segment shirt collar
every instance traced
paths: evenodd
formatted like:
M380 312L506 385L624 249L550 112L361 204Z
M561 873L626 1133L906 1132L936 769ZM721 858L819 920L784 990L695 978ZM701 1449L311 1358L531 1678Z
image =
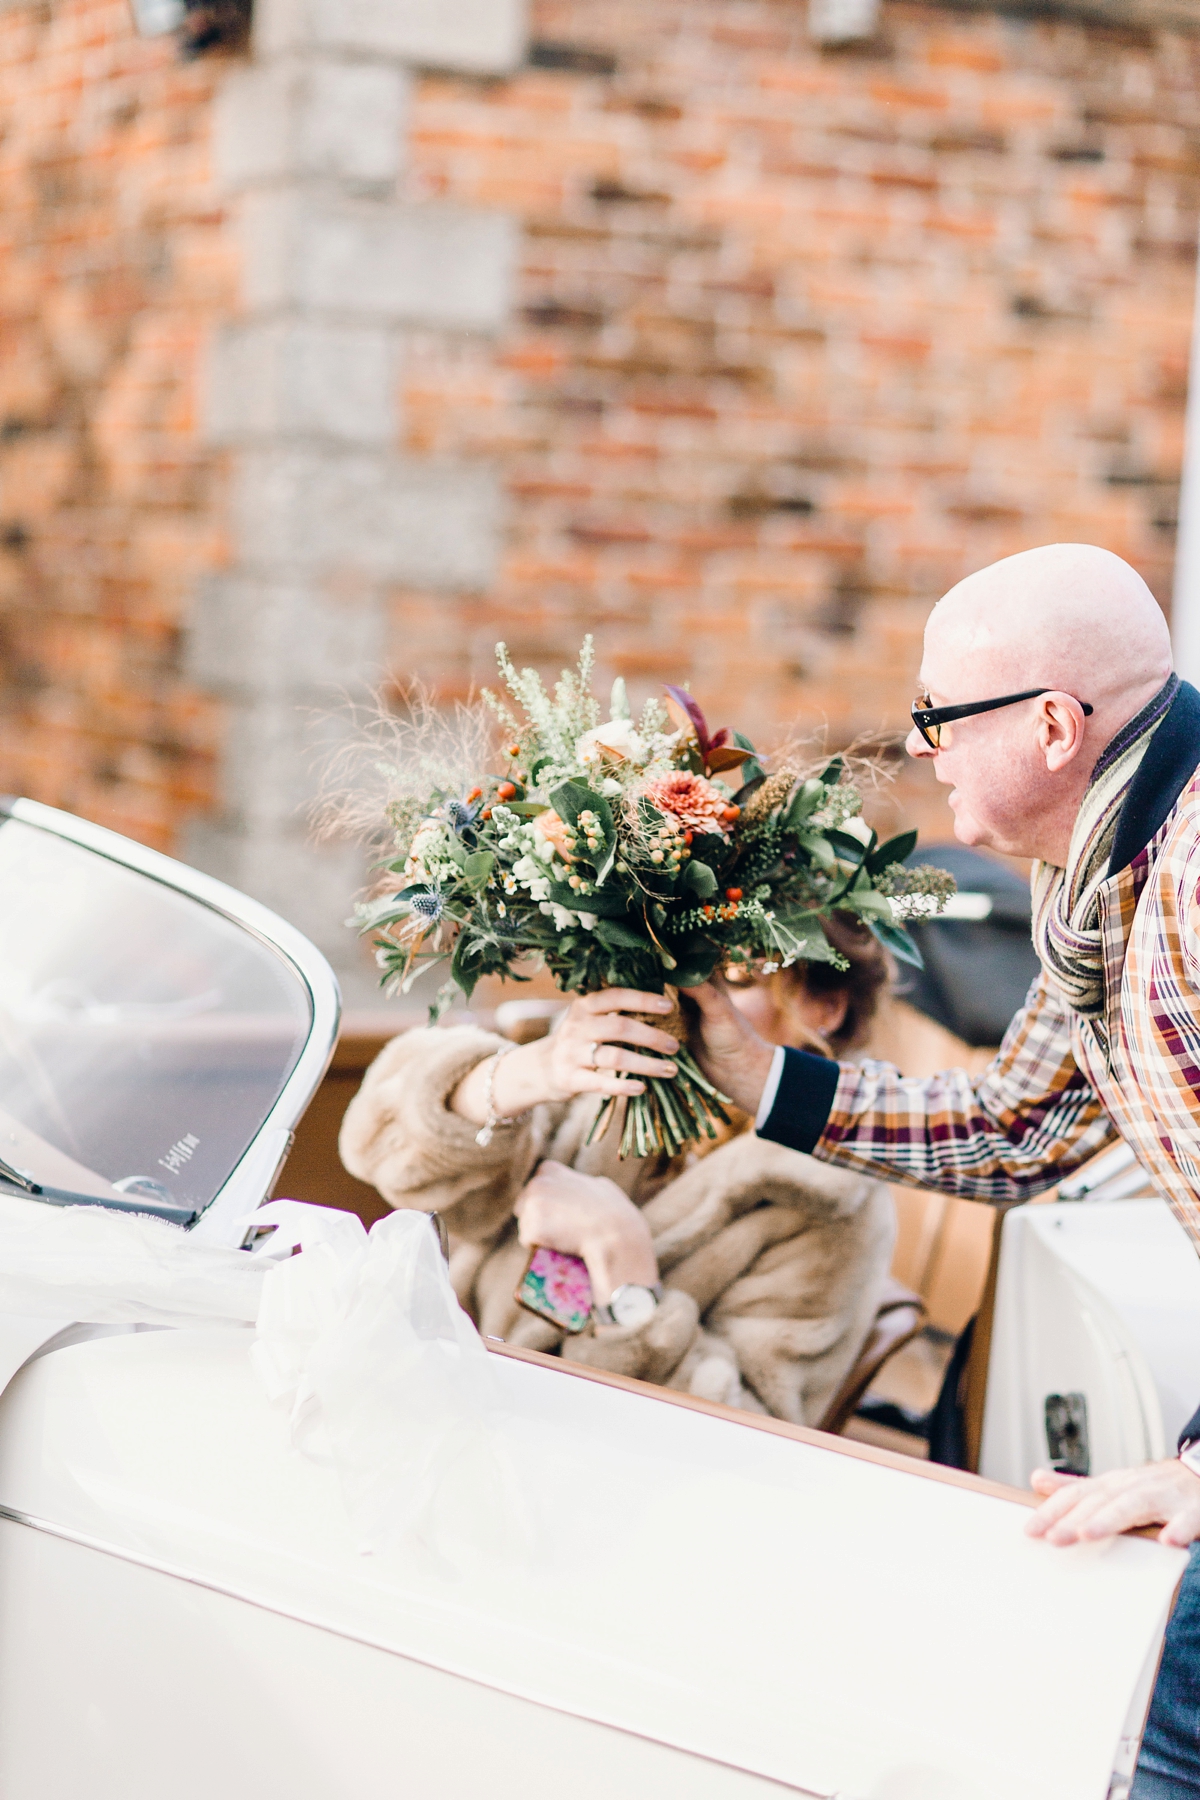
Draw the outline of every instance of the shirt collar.
M1200 764L1200 694L1190 683L1181 680L1162 721L1154 732L1132 780L1121 809L1107 873L1111 876L1126 868L1158 832Z

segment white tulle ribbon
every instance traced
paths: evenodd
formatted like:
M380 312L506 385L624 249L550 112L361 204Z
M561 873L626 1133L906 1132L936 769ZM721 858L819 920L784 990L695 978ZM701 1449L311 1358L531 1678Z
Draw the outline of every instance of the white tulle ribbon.
M529 1509L499 1427L500 1396L482 1339L458 1304L430 1220L423 1213L399 1211L376 1223L368 1236L355 1216L292 1202L272 1202L253 1215L254 1224L277 1224L258 1314L253 1360L269 1398L288 1407L293 1442L303 1454L334 1465L363 1550L378 1549L401 1533L414 1536L440 1557L456 1561L473 1550L521 1555L531 1539ZM295 1243L304 1253L277 1260Z
M251 1253L202 1243L157 1219L88 1208L50 1208L0 1196L0 1389L32 1351L66 1322L191 1328L235 1324L257 1327L249 1353L269 1401L287 1408L292 1441L301 1453L334 1466L363 1549L375 1549L398 1533L414 1534L444 1559L485 1544L490 1553L519 1553L529 1538L528 1511L497 1422L502 1409L487 1350L457 1301L428 1215L399 1210L367 1231L353 1213L291 1201L272 1201L240 1222L241 1229L275 1227Z
M123 1214L94 1207L57 1208L3 1195L0 1199L0 1316L62 1318L92 1324L137 1324L187 1326L255 1321L266 1267L260 1259L235 1250L199 1242L174 1226L148 1216Z

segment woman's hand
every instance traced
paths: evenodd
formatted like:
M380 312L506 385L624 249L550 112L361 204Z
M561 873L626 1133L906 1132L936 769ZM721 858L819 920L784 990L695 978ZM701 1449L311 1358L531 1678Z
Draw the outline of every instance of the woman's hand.
M1046 1498L1025 1527L1027 1534L1058 1545L1101 1539L1141 1526L1163 1524L1158 1541L1184 1548L1200 1536L1200 1477L1177 1458L1119 1470L1094 1478L1080 1478L1044 1468L1033 1471L1031 1487Z
M651 1286L660 1279L649 1227L639 1209L613 1181L580 1173L554 1160L545 1160L521 1192L514 1207L519 1223L519 1241L530 1247L538 1245L579 1256L586 1262L596 1302L607 1304L616 1288L627 1282Z
M505 1054L494 1067L493 1102L496 1117L510 1117L546 1101L563 1101L583 1092L617 1096L643 1093L646 1084L638 1076L671 1077L676 1064L661 1060L677 1051L677 1039L665 1032L626 1015L632 1012L670 1014L673 1003L663 996L623 989L607 989L574 999L554 1031L542 1039ZM476 1124L486 1119L486 1083L490 1060L485 1058L459 1085L450 1099L451 1110ZM659 1051L657 1058L644 1052Z

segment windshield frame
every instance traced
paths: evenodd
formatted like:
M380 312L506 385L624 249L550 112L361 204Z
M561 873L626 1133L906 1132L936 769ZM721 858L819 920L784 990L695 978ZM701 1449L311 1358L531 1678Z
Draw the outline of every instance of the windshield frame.
M271 1108L235 1167L189 1229L201 1240L233 1246L241 1239L236 1223L268 1199L292 1145L295 1127L328 1069L337 1039L342 1004L337 980L326 958L303 934L274 912L219 880L112 831L36 801L0 795L0 823L9 818L58 837L172 889L238 925L278 954L291 968L306 990L311 1010L310 1030L293 1068Z

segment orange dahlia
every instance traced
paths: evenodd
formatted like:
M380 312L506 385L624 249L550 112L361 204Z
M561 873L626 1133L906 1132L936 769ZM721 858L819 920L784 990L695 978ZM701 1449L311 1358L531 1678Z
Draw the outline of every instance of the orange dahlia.
M674 771L650 781L645 785L644 795L660 812L677 820L681 829L703 833L727 835L728 797L703 777L684 771Z

